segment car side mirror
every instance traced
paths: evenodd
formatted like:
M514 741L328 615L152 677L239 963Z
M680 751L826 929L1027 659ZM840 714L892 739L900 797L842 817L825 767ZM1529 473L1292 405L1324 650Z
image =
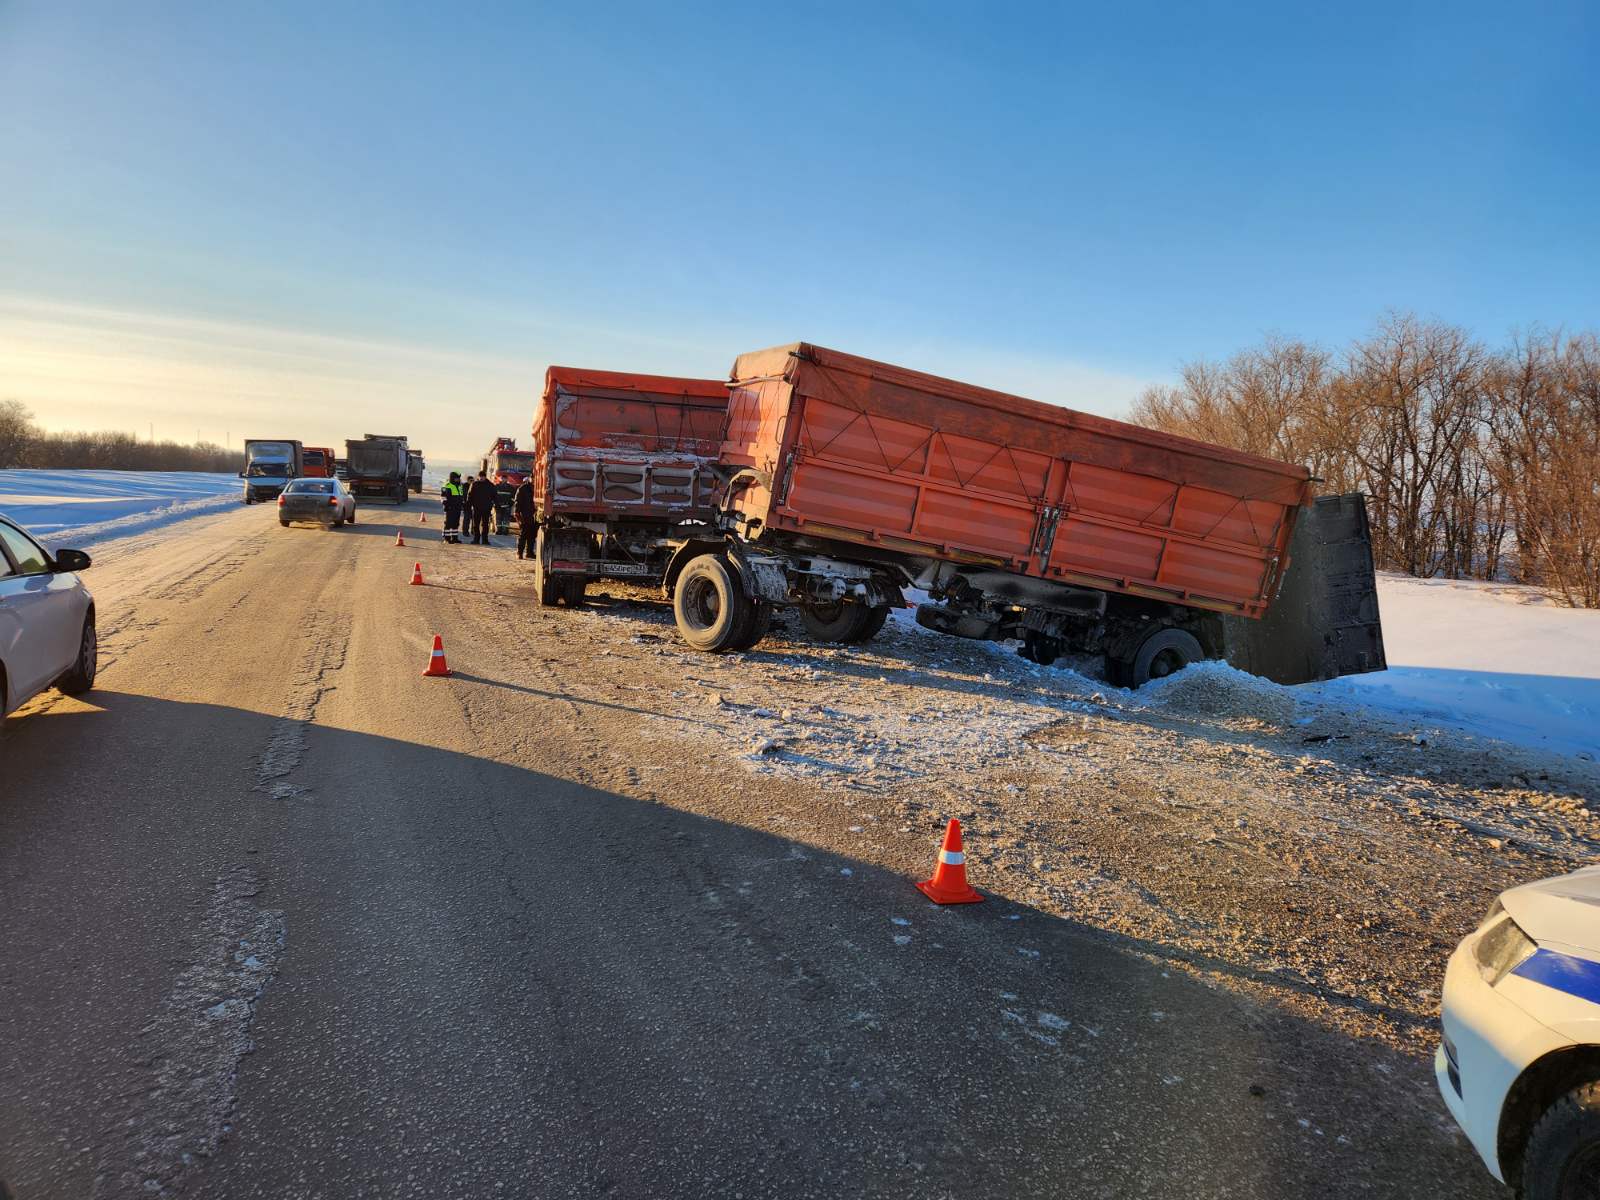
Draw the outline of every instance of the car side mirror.
M54 569L58 572L76 572L88 569L93 564L90 555L80 550L72 549L64 549L54 552Z

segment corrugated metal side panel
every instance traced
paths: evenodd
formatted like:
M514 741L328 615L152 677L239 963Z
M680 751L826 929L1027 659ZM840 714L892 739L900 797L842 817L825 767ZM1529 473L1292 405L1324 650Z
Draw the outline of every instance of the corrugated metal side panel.
M727 403L726 385L713 381L552 368L536 412L533 433L535 499L540 511L675 520L708 517L716 480L710 468L719 451Z
M1252 615L1260 614L1270 596L1296 508L1309 489L1305 470L1176 439L1123 433L1133 427L1059 410L1075 420L1040 419L1035 402L1012 398L1010 407L992 406L994 394L891 367L869 374L848 356L801 345L742 357L737 364L723 459L771 474L771 488L754 487L740 499L741 510L763 516L767 525L953 559L986 561L1017 572Z

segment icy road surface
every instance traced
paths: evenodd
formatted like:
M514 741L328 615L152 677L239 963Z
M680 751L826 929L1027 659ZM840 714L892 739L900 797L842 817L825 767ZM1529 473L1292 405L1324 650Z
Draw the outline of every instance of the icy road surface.
M271 507L235 508L102 545L92 572L107 664L94 694L35 700L0 733L0 1180L15 1197L201 1196L1106 1197L1498 1196L1435 1097L1428 1056L1445 953L1502 888L1594 856L1594 764L1379 719L1208 667L1139 696L894 622L879 643L848 649L811 645L789 626L746 656L686 653L659 601L622 590L582 611L540 611L510 547L442 546L412 506L363 508L353 529L279 529ZM916 893L949 815L965 818L970 870L987 903L939 910ZM436 632L456 675L421 678Z

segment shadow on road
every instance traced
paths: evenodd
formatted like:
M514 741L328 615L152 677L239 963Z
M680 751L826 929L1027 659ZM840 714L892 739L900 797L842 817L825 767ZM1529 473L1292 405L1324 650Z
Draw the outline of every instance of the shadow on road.
M171 1000L218 877L242 869L258 882L248 903L283 914L284 946L246 1032L254 1049L225 1080L227 1104L167 1105L156 1160L189 1195L331 1194L725 1196L1492 1196L1486 1177L1444 1125L1425 1064L1218 990L1062 920L996 895L983 905L934 908L897 873L781 836L683 811L671 777L651 777L663 804L601 790L475 754L218 706L97 692L89 709L73 705L27 716L6 731L0 845L0 1174L20 1197L89 1195L95 1174L129 1166L128 1142L161 1092L151 1016ZM208 1161L203 1138L229 1130Z

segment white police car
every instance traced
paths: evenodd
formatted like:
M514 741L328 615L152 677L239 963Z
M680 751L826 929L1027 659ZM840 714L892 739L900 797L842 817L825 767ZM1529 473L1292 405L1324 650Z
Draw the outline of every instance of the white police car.
M1442 1001L1442 1043L1434 1059L1437 1081L1447 1106L1493 1174L1531 1200L1595 1200L1600 1197L1600 866L1506 890L1477 930L1463 940L1448 962Z

